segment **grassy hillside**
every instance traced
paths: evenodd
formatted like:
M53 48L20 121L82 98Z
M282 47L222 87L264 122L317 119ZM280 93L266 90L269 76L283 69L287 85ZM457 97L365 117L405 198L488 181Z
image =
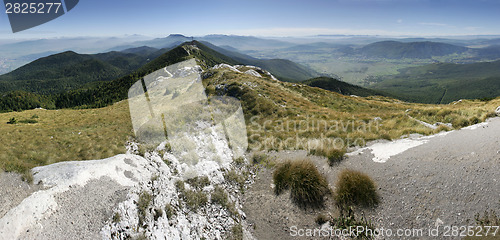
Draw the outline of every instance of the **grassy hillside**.
M0 168L7 171L14 171L23 173L33 167L62 161L100 159L113 156L120 153L125 153L125 143L132 132L132 128L129 115L127 102L122 102L105 108L77 110L64 109L60 110L44 110L38 109L19 112L0 113ZM17 120L17 124L7 124L13 117Z
M347 83L333 78L325 77L319 77L308 80L301 82L312 87L316 87L335 92L345 95L353 95L360 96L364 97L377 95L384 96L383 93L368 89L358 86Z
M432 64L419 67L414 67L400 70L400 74L387 78L371 86L375 89L382 90L397 96L401 99L414 102L433 103L447 103L461 99L492 98L500 95L500 60L493 62L488 62L469 64L452 64L448 63Z

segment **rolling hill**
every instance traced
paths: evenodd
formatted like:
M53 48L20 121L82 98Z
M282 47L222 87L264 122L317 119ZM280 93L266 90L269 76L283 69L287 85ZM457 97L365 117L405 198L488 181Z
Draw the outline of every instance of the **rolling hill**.
M327 90L339 93L345 95L354 95L363 97L379 95L377 96L384 96L384 94L380 92L351 84L333 78L327 77L319 77L300 82L312 87L316 87Z
M461 99L492 98L500 95L500 61L466 64L461 64L443 63L433 64L417 67L413 67L400 70L400 74L387 78L371 86L373 89L385 91L396 96L401 99L414 102L433 103L447 103Z
M0 92L6 92L19 90L24 91L41 94L51 94L58 93L81 87L86 84L98 81L109 81L129 73L147 63L149 59L158 55L156 52L145 51L138 53L116 52L112 52L96 54L79 54L72 51L67 51L38 59L11 72L0 76Z

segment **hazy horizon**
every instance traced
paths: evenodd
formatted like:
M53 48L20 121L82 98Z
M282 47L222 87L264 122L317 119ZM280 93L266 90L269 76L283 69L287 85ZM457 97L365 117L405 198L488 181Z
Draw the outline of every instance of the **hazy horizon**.
M492 0L483 0L479 1L465 0L456 1L448 0L433 1L429 0L361 0L349 1L345 0L327 1L316 0L312 1L262 1L242 2L223 0L212 2L195 0L188 2L173 2L153 0L146 3L127 0L121 1L107 1L83 0L70 12L48 23L16 34L12 34L6 13L2 15L0 25L0 39L23 39L88 36L108 37L138 34L153 38L168 36L164 33L180 33L187 36L202 36L210 34L230 34L244 36L273 37L308 37L318 35L358 35L404 37L440 37L486 35L500 35L497 25L500 19L496 9L500 9L500 2Z

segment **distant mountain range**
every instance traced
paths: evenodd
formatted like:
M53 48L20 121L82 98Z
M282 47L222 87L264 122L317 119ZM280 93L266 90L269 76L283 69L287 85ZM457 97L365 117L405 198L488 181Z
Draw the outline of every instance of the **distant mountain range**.
M431 42L427 41L423 42L412 42L406 43L394 41L383 41L369 44L353 52L368 57L395 59L410 58L422 59L431 58L435 56L443 56L453 54L460 54L466 52L468 48L445 43Z

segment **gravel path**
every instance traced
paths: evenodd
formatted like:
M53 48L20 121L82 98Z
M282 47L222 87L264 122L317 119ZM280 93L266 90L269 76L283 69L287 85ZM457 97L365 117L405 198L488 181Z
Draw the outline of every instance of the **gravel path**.
M26 181L22 181L21 174L4 172L0 171L0 219L12 208L18 205L24 199L30 195L34 192L39 190L41 186L39 185L28 184Z
M92 240L101 238L100 233L101 229L109 219L113 216L113 208L126 199L128 188L121 185L115 181L108 177L103 177L97 180L92 180L82 187L78 186L72 187L67 191L56 195L55 199L58 205L57 211L48 218L41 220L38 224L27 229L25 233L20 236L19 239L50 239L54 240L58 239L62 240L71 239L87 239Z
M443 238L444 225L459 226L475 225L474 216L487 210L495 210L498 215L500 208L500 118L489 119L488 124L482 124L472 127L435 136L417 139L422 144L414 144L408 150L403 149L385 161L380 161L380 157L373 155L371 149L362 149L356 154L350 156L337 166L329 167L324 159L313 159L321 172L326 176L333 189L340 171L347 168L363 172L372 177L378 186L381 197L381 204L374 210L363 210L366 216L379 228L390 229L395 232L399 229L423 229L423 236L415 237L387 237L383 239L428 239L428 228L435 228L436 222L440 223L440 238ZM264 171L260 178L247 194L245 205L250 222L255 222L257 227L255 235L261 239L290 239L290 232L282 229L296 225L319 227L311 224L313 216L304 212L294 217L308 220L289 221L287 215L295 211L296 207L292 206L288 200L280 206L273 203L281 200L273 196L270 185L272 181L271 174ZM292 153L277 153L278 158L305 156L303 151ZM460 239L457 237L449 237L446 239ZM379 141L378 147L385 147ZM259 183L259 181L269 181L266 183ZM391 142L392 146L399 146ZM251 211L259 213L253 215ZM266 231L272 233L267 236Z

